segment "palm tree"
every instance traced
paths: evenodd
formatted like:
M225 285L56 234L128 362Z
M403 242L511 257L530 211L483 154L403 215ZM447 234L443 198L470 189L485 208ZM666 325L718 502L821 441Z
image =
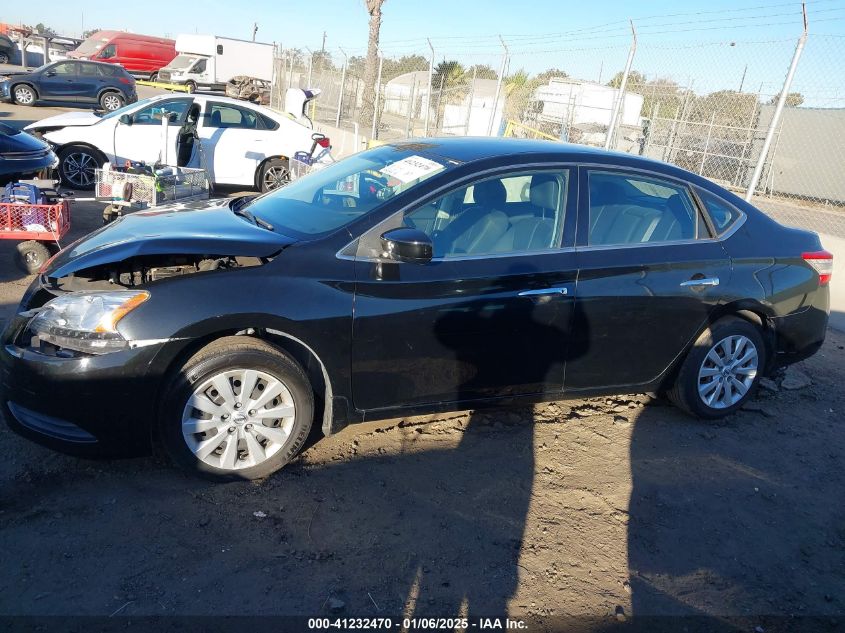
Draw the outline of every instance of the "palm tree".
M368 44L363 83L362 105L359 117L359 122L364 125L372 123L374 112L377 68L378 64L378 54L380 31L382 16L382 6L385 0L365 0L365 4L370 17L369 24Z

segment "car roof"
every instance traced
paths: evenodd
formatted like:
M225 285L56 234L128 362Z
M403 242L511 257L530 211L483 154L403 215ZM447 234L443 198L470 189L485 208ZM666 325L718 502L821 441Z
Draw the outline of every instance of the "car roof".
M518 155L522 160L534 156L543 161L568 162L579 164L593 164L637 168L653 172L658 172L709 187L710 183L697 175L667 163L638 155L615 151L608 151L601 148L544 139L526 139L495 137L438 137L413 139L392 142L387 144L402 150L408 150L435 155L461 163L468 163Z

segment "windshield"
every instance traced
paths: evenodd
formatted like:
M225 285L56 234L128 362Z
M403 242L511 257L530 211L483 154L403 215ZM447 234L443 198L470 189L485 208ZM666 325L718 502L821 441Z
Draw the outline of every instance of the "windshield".
M197 57L181 54L175 57L167 66L167 68L177 70L186 69L190 67L197 59Z
M84 56L88 56L98 51L108 42L108 38L96 35L91 37L90 37L80 44L78 48L76 48L74 52Z
M118 109L102 115L100 119L105 120L117 117L140 108L152 102L163 99L161 96L154 96L139 101L135 103L125 105Z
M352 222L381 205L387 200L416 186L425 180L451 167L444 158L419 155L420 149L427 148L429 144L419 143L413 145L383 146L351 156L297 180L283 188L257 198L247 205L249 212L273 225L282 233L299 238L328 233Z

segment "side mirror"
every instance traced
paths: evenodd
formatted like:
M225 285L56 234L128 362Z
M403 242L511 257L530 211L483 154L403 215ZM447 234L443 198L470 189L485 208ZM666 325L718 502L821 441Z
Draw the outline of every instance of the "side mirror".
M48 71L44 74L48 77L54 77L56 74L56 72L51 70L49 71Z
M133 120L131 116L127 114L124 114L119 117L118 121L122 124L129 126L133 125Z
M384 232L381 237L381 245L386 256L393 260L398 262L423 264L431 261L433 256L433 245L429 236L421 231L411 228L401 227Z

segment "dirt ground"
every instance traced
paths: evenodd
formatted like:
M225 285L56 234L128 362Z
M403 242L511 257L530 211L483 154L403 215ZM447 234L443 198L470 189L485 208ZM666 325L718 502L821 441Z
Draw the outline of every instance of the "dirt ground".
M611 622L632 615L744 616L751 632L760 616L824 616L840 622L845 610L845 455L844 336L832 330L822 351L764 387L746 410L720 423L699 422L648 396L575 400L528 408L367 423L316 441L288 468L260 483L213 484L181 474L159 457L118 461L86 461L49 452L0 428L0 615L300 615L443 616L504 613L550 620L564 616L598 616ZM9 242L0 244L0 301L7 317L29 280L12 269ZM77 233L98 226L95 206L74 217Z

